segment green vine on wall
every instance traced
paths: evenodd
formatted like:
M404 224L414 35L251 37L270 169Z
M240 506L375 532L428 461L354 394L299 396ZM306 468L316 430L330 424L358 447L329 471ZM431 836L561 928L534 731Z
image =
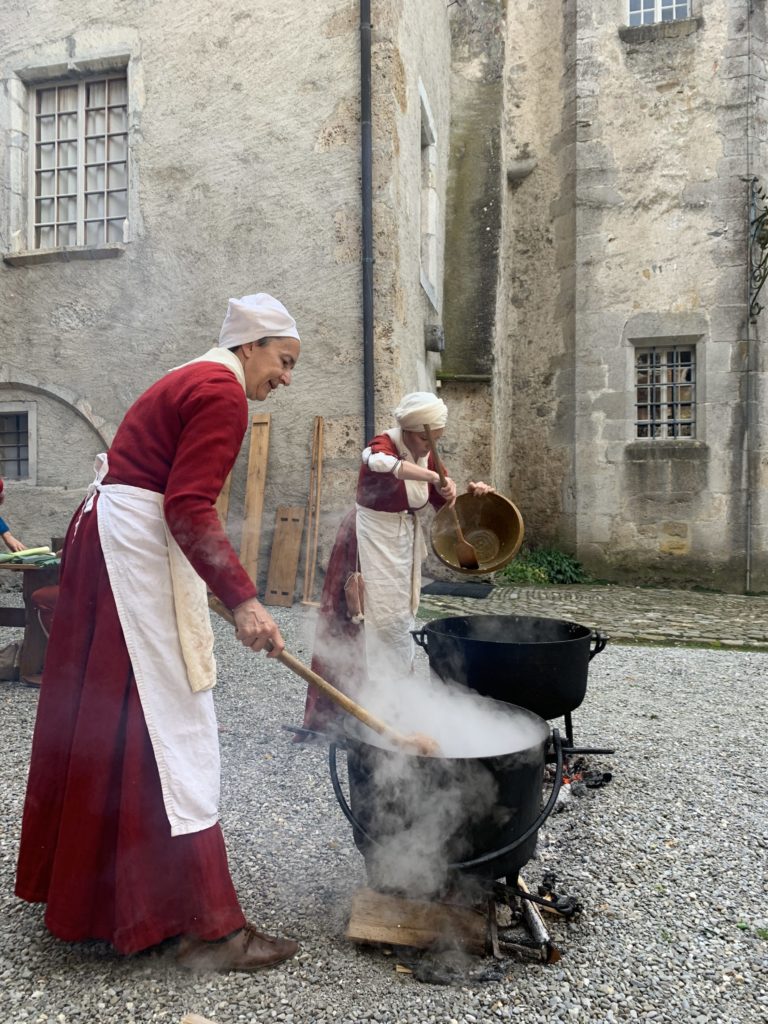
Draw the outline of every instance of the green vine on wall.
M764 307L759 300L759 295L768 276L768 205L766 201L766 193L763 187L759 185L757 177L752 177L750 181L749 222L750 236L749 257L750 261L749 274L749 313L751 322L755 323L757 317Z

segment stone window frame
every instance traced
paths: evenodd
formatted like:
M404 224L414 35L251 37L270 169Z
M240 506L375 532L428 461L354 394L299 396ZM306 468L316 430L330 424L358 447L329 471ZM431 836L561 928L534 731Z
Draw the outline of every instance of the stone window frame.
M696 345L690 343L669 345L664 341L659 345L659 339L655 339L652 345L634 344L635 364L634 388L635 392L635 440L690 440L696 438L696 380L697 370ZM643 366L640 360L643 355L655 357ZM686 367L689 375L685 379L680 376L680 370L685 374ZM648 415L643 417L642 410L647 410ZM653 379L663 375L668 379ZM683 413L687 410L691 414L686 417ZM653 414L654 409L658 409L658 415Z
M697 314L650 313L633 316L625 326L621 336L626 358L625 379L627 383L625 391L624 437L626 445L638 450L657 451L664 447L675 448L682 446L706 447L707 417L705 351L709 330L703 318ZM636 352L637 348L691 348L695 350L696 382L694 415L696 424L695 437L637 437L636 432Z
M688 18L665 21L660 21L643 25L623 25L618 28L619 39L628 46L628 51L633 53L633 47L648 43L666 40L678 40L692 35L703 27L703 17L693 13L694 4L692 0L690 4L691 12ZM627 5L624 10L628 12ZM624 0L626 6L628 0Z
M439 261L438 237L440 218L439 192L437 187L438 163L437 132L426 90L421 79L418 79L418 88L420 107L420 226L419 230L420 246L420 283L434 310L439 313L438 287Z
M33 84L28 89L30 107L28 233L27 248L35 251L86 245L99 247L109 242L124 241L129 215L127 200L128 169L127 72L121 71ZM65 148L68 155L63 166L61 160ZM95 100L101 93L104 97L97 105ZM88 238L91 233L100 235L95 239Z
M0 459L1 474L7 479L18 480L27 484L37 485L37 403L32 401L7 400L9 401L0 401L0 416L9 414L14 415L24 414L27 418L27 476L17 477L11 475L5 470L4 459Z
M133 161L129 159L133 146L136 117L136 97L132 82L132 59L129 53L121 52L116 54L42 65L17 67L6 81L8 101L0 129L0 134L7 138L6 150L8 157L8 189L5 207L5 225L6 243L2 258L6 264L24 266L37 264L114 258L122 255L126 245L134 238L133 214L138 208L137 186ZM42 86L82 81L92 77L123 73L127 80L128 106L128 173L127 202L129 214L122 241L105 242L97 245L80 245L35 249L30 244L29 228L31 217L30 203L34 201L32 181L32 98L36 89Z

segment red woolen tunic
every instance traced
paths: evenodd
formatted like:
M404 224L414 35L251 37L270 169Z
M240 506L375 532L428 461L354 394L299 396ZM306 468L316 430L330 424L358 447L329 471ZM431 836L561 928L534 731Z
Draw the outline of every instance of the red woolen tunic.
M398 479L393 473L378 472L371 470L365 463L360 466L357 491L357 503L366 507L385 512L397 512L409 510L409 504L405 480ZM394 441L387 433L375 436L368 446L372 454L384 454L399 459L400 455ZM433 484L428 485L429 502L438 510L445 502ZM437 469L431 451L427 458L427 467L436 473Z
M159 777L99 540L97 496L93 510L80 518L75 546L71 543L79 509L70 525L63 554L60 595L50 637L34 735L15 890L23 900L47 903L45 922L52 934L66 940L104 939L122 953L132 953L183 932L214 940L244 925L244 917L231 882L220 825L172 839L163 802ZM221 529L214 503L239 451L247 425L248 409L242 386L230 370L215 363L197 363L169 373L142 395L126 414L109 451L109 483L123 483L165 494L165 516L177 542L211 589L230 609L257 593ZM143 571L140 556L134 571Z

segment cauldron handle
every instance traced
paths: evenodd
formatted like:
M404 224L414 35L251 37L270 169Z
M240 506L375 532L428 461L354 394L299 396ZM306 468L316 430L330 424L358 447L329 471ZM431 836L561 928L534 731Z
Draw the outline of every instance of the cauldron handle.
M520 846L543 825L553 809L562 784L563 768L563 749L559 731L553 728L552 737L556 755L556 773L549 799L536 821L520 836L513 842L500 849L471 860L447 865L449 870L462 870L479 866L507 854Z
M376 845L380 845L377 841L367 834L365 830L357 820L345 797L338 777L337 762L337 750L339 746L336 742L332 742L329 747L329 768L333 790L342 811L355 830L357 830L367 842Z
M428 647L426 637L426 627L423 627L418 630L412 630L410 631L413 638L417 645L428 653Z
M595 646L589 650L589 661L591 661L593 657L601 652L605 647L609 638L598 631L600 630L594 630L590 638L590 643L594 642Z

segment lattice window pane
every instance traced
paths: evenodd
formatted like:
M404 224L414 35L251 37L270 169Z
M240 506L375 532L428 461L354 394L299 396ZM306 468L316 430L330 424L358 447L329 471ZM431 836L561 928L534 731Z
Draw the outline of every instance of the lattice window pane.
M123 107L109 108L108 115L108 129L110 133L125 132L127 129L127 110Z
M92 139L87 139L85 149L87 163L103 163L106 157L106 140L103 138L96 138Z
M53 223L55 220L55 199L39 199L36 205L36 219L39 224Z
M77 141L77 113L68 113L66 114L60 114L58 118L58 139L61 141Z
M59 196L76 196L77 192L77 173L75 168L60 171L58 174L58 192Z
M103 218L105 213L105 197L103 192L96 193L86 193L86 219L97 218Z
M41 169L54 168L56 159L56 150L54 145L38 145L36 148L36 167Z
M127 80L115 78L109 81L109 104L127 106Z
M78 159L78 150L77 141L67 141L61 143L58 148L58 164L59 168L68 168L77 169Z
M34 132L32 225L33 245L38 248L79 244L96 245L123 238L123 221L128 217L128 141L127 80L125 75L104 75L90 80L44 87L36 90L33 102ZM106 218L111 218L115 225L108 227Z
M59 87L57 91L58 95L58 110L60 114L68 112L77 113L77 105L78 91L77 86L71 86L69 87Z
M106 94L107 82L102 80L102 81L93 82L88 84L86 90L86 105L87 109L102 108L106 105Z
M54 171L39 172L37 174L37 182L36 189L37 195L42 197L49 196L54 196L56 193L56 176Z
M58 199L57 216L58 223L76 223L77 211L77 202L76 198L70 197L67 197Z
M120 217L124 218L127 214L127 193L124 191L115 191L108 194L107 212L108 216L113 218Z
M670 438L695 436L695 348L674 347L665 349L649 348L636 350L635 366L636 416L636 436L640 438Z
M105 239L104 230L104 223L101 221L85 222L85 245L96 245L103 244Z
M108 157L109 161L126 161L128 152L127 141L127 136L123 135L117 135L109 138L108 153Z
M54 114L56 110L56 88L37 89L37 98L36 111L38 115Z
M71 246L77 244L76 228L75 224L58 225L57 232L57 246Z
M104 135L106 128L106 112L101 108L100 110L89 110L86 115L86 136L90 137Z
M38 142L49 142L55 140L56 134L56 120L55 116L40 116L37 121L37 127L36 138Z
M123 188L127 187L127 164L124 162L110 164L108 170L108 186L110 189Z
M55 227L42 227L36 228L35 235L35 248L49 248L55 246Z
M95 164L86 166L86 190L90 192L93 191L103 191L106 186L106 177L104 164Z

